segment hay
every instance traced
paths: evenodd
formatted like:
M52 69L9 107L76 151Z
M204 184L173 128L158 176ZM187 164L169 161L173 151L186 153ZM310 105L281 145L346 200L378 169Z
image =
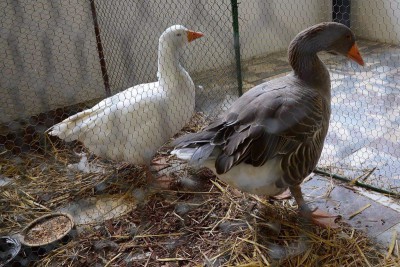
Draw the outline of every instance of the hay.
M122 193L127 191L127 184L131 186L138 185L143 182L142 172L140 168L128 165L118 165L111 163L105 164L98 159L94 159L90 162L102 166L102 173L84 173L72 170L72 168L68 168L67 163L72 163L78 161L78 156L70 150L64 150L57 150L53 153L42 155L32 153L28 154L22 154L17 157L0 158L1 172L3 176L11 178L12 182L1 188L0 195L0 212L2 215L0 223L0 234L8 234L20 231L22 227L34 219L43 215L47 214L68 203L76 199L85 198L97 195L96 188L100 186L103 187L102 191L112 194Z
M142 169L134 166L103 161L95 157L88 160L102 171L93 173L84 173L72 170L67 165L79 161L79 157L71 149L55 144L52 150L44 155L32 154L15 157L8 156L0 159L2 176L11 178L13 182L2 187L0 194L0 234L4 235L18 232L33 219L55 210L75 200L104 195L127 195L137 197L137 204L122 216L91 224L77 226L78 235L68 243L46 254L36 262L36 266L243 266L400 266L398 243L394 241L388 254L380 252L364 233L343 224L337 230L327 230L314 227L305 229L299 221L294 200L268 200L243 193L226 185L214 177L210 171L203 169L197 171L181 167L183 163L168 155L168 147L161 149L156 159L167 166L175 166L167 176L161 176L153 183L149 184ZM185 131L197 131L205 119L198 115L198 121L187 127ZM137 188L143 193L138 199Z
M355 231L343 224L340 230L333 231L314 228L311 232L302 232L294 208L289 201L270 203L241 194L215 180L211 182L204 181L207 185L207 190L203 192L187 192L180 190L162 190L153 195L144 203L138 206L125 216L105 222L96 228L85 229L78 239L50 253L41 261L40 266L50 266L61 262L70 266L94 266L94 264L114 266L160 266L168 262L168 266L194 266L198 265L215 266L266 266L272 264L283 266L379 266L397 266L399 259L394 256L387 259L378 251L362 232ZM106 242L105 246L99 246L98 242ZM188 209L183 209L182 205L187 205Z

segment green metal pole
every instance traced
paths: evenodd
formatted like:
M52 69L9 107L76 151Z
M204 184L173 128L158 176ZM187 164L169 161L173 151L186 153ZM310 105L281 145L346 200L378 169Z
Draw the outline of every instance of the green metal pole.
M233 21L232 23L233 27L234 47L235 51L236 67L236 73L238 85L238 93L240 97L243 93L242 88L243 88L242 77L241 65L240 50L239 31L238 10L238 5L237 0L231 0L232 16Z
M360 182L356 180L354 183L354 185L361 187L377 192L381 193L386 194L393 197L400 198L400 194L395 192L386 190L384 189L378 188L374 186ZM352 180L348 178L335 174L329 173L318 168L313 171L313 172L318 174L323 175L329 176L335 179L346 182L350 183Z

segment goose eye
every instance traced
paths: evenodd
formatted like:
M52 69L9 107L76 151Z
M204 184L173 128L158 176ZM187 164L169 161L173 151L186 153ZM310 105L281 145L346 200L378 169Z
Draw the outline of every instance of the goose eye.
M351 39L351 35L346 35L346 39L350 40Z
M176 36L181 36L181 33L177 33L179 34L176 34Z

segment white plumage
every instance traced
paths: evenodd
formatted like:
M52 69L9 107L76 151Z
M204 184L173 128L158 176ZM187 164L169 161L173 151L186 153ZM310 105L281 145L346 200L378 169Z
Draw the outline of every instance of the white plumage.
M78 113L51 127L47 132L66 141L80 140L92 153L105 158L120 161L125 161L136 164L148 164L158 149L186 124L194 112L195 100L195 86L189 75L179 63L179 51L187 43L202 36L202 33L191 31L180 25L174 25L165 30L159 39L157 82L137 85L103 100L91 108Z
M232 167L230 171L222 174L217 174L215 163L219 150L213 152L206 158L202 158L197 161L194 160L193 157L198 148L180 148L172 151L171 154L176 156L180 159L188 161L191 166L196 167L206 167L213 171L219 178L228 184L243 191L253 194L262 195L274 196L282 193L287 188L280 188L276 186L282 174L282 169L277 158L268 161L263 165L255 169L251 164L239 164Z

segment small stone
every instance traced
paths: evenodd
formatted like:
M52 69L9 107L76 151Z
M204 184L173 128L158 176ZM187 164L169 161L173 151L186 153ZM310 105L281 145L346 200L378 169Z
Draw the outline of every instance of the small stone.
M0 187L8 185L12 180L10 178L0 175Z
M95 193L100 193L104 192L107 187L107 184L104 182L102 182L100 183L96 185L95 184L94 190L95 188Z
M118 244L112 241L108 240L99 240L94 242L94 248L96 251L105 250L103 249L117 250L119 248Z
M145 200L146 194L146 193L143 189L139 188L137 188L132 191L132 195L137 202L141 202Z
M128 231L130 236L134 237L137 233L138 231L138 229L136 225L134 223L129 229Z
M136 253L132 255L130 254L126 255L124 261L127 263L131 263L137 261L148 259L151 255L151 252L148 252L144 253Z
M192 208L186 203L178 203L175 207L175 212L179 215L184 215L189 212Z

